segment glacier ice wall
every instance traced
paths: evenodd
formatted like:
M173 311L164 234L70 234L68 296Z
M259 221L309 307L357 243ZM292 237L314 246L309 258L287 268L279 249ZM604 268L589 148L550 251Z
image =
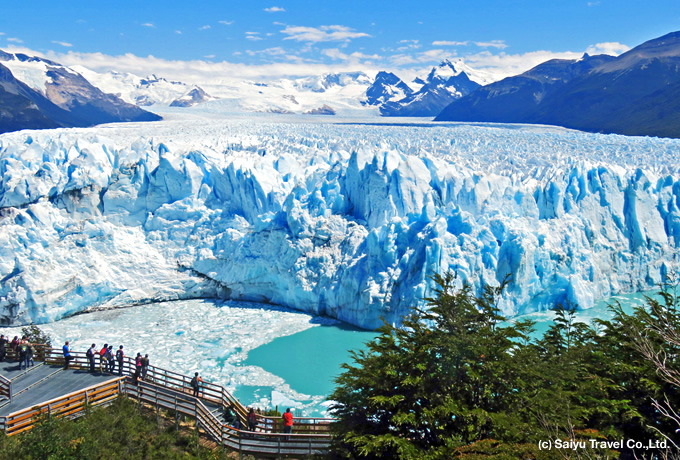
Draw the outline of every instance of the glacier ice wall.
M334 317L368 329L380 325L382 317L393 323L432 292L431 274L455 271L459 284L496 285L509 273L513 278L499 303L508 316L569 302L584 309L608 295L651 288L677 266L680 240L680 141L590 134L544 127L446 125L422 126L353 125L205 119L7 134L0 137L0 323L48 322L82 310L130 305L159 300L216 297L272 303Z

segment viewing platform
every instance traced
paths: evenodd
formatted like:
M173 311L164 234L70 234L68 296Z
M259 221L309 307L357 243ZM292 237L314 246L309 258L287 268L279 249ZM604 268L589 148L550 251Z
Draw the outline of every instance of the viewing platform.
M146 379L134 381L135 363L129 356L124 359L122 375L118 375L118 362L113 374L99 370L99 356L95 360L95 372L91 374L85 353L72 352L73 359L67 369L63 369L64 361L61 349L47 348L35 346L35 365L22 370L12 350L8 349L6 361L0 363L0 428L10 436L30 430L40 418L45 416L74 418L84 414L86 406L106 406L118 397L124 395L154 408L174 411L176 417L187 416L196 420L196 427L220 445L244 454L275 457L323 454L328 450L331 441L330 426L333 420L325 418L296 418L292 434L283 434L282 418L258 415L257 431L252 432L234 427L226 422L225 415L230 410L239 420L241 427L247 426L247 409L223 387L209 382L202 382L198 397L193 396L190 377L154 366L149 366Z

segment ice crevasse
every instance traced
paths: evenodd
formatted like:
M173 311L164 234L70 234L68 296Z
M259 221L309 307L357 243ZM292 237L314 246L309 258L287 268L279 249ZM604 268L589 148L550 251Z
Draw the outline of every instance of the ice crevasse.
M588 134L551 128L500 126L392 126L200 121L152 123L79 129L19 132L0 136L0 322L6 325L55 320L79 311L185 298L216 297L265 302L330 316L369 329L399 319L433 292L432 274L453 271L458 284L469 283L477 290L513 277L498 304L507 316L551 307L560 302L587 309L598 299L618 293L650 289L677 266L680 240L680 141Z

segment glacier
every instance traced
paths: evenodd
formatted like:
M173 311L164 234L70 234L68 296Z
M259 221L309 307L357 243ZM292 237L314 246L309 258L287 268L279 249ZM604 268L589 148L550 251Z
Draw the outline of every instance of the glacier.
M678 140L591 134L547 126L437 123L330 122L320 117L226 117L198 110L168 113L162 122L101 125L93 128L25 131L0 135L0 324L48 323L81 311L113 308L167 300L213 298L261 302L328 316L371 330L386 321L394 323L433 292L432 274L453 271L457 284L470 283L477 291L513 276L498 305L508 317L567 303L584 309L613 294L649 290L677 267L680 241L680 144Z

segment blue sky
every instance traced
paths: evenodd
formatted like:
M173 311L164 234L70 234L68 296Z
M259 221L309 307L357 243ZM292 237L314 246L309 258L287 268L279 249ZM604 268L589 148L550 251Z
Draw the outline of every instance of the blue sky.
M76 0L35 0L30 2L4 2L0 30L0 48L30 51L72 63L102 67L108 61L126 66L158 64L160 71L170 62L215 64L246 76L304 74L326 69L423 69L445 58L462 58L472 66L507 75L524 70L550 57L572 57L585 51L619 53L646 40L680 29L680 1L598 0L450 1L432 0L426 2L346 0L342 1L244 1L216 0L197 2L166 0L99 2Z

